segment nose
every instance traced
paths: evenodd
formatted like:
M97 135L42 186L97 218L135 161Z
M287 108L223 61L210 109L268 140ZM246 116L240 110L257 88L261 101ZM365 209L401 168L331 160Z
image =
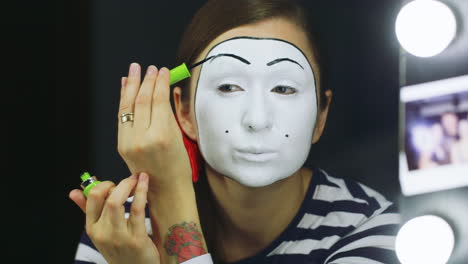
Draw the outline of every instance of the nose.
M267 129L271 129L272 123L272 114L267 104L266 99L267 99L264 94L256 93L257 94L252 94L243 115L242 122L244 127L247 131L256 132L261 131Z

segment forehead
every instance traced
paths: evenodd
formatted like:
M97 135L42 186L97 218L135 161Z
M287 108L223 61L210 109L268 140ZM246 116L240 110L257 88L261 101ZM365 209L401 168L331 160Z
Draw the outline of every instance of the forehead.
M303 51L295 45L285 40L273 38L242 37L241 37L236 37L222 41L211 48L206 56L207 58L211 56L216 56L220 54L233 54L248 60L251 64L263 63L267 63L279 58L285 58L292 59L299 62L303 65L309 63Z

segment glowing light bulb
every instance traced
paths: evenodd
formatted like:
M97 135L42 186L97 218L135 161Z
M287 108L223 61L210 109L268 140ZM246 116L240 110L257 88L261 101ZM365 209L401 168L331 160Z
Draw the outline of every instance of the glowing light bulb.
M454 15L448 6L438 1L432 0L415 0L405 5L400 11L397 17L395 25L396 35L398 40L403 48L408 52L419 57L428 57L436 55L446 49L456 35L456 20Z
M395 244L397 257L402 264L445 264L449 259L453 249L455 241L453 230L445 220L437 216L431 215L415 217L403 225L397 235Z

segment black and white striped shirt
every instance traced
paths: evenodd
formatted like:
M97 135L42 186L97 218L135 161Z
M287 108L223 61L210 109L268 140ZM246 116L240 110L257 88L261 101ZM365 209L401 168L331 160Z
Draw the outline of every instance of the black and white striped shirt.
M306 195L298 212L285 230L268 246L253 256L234 263L237 264L269 263L320 264L389 264L398 263L394 249L395 238L400 222L400 217L395 206L384 198L381 194L362 184L355 181L330 176L324 171L320 169L314 169L314 173ZM75 260L75 264L107 263L84 231L77 250ZM146 224L149 235L151 235L151 227L147 210ZM130 208L131 200L130 198L125 205L127 216Z

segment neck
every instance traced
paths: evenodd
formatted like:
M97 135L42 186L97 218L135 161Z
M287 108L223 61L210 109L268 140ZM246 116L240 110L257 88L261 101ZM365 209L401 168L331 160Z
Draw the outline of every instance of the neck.
M206 171L207 179L214 196L218 214L216 218L216 251L222 260L228 262L236 261L253 255L269 245L287 227L299 210L310 182L312 171L306 168L301 169L289 177L268 186L256 188L244 186L233 180L216 172L206 164Z

